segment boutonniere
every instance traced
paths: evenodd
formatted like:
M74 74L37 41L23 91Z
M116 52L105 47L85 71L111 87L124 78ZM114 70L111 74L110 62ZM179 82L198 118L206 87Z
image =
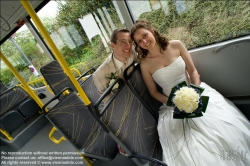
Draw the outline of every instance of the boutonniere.
M118 73L116 71L115 73L111 72L110 76L105 78L109 79L109 81L107 83L107 87L108 87L113 84L114 81L118 78L120 77L116 74ZM113 89L117 89L119 86L118 82L113 88Z

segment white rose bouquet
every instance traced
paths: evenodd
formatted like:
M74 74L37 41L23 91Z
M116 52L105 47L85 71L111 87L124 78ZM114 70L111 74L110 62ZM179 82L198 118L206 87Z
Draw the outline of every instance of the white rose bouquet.
M109 82L107 83L107 87L111 86L117 78L118 78L120 77L116 75L116 71L115 73L111 72L110 76L105 78L109 79ZM114 90L118 88L119 86L118 82L115 86L114 84L114 87L112 89Z
M204 90L204 88L192 84L188 85L185 81L181 83L172 88L167 104L169 106L173 106L175 107L174 111L174 115L173 118L178 119L191 118L198 117L202 116L202 112L205 112L209 98L208 96L201 96L201 94Z
M198 108L199 100L200 96L199 95L193 88L187 87L183 87L181 88L175 92L175 95L172 101L179 110L184 111L187 113L191 113Z

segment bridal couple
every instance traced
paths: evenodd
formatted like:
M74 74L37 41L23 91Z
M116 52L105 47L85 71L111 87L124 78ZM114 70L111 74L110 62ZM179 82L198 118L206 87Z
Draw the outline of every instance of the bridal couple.
M111 47L113 51L93 75L94 82L100 94L106 90L110 80L107 78L111 73L116 73L118 77L123 78L123 72L135 59L139 59L143 79L150 93L154 98L163 103L159 110L158 131L163 151L163 161L170 166L209 166L213 165L222 166L245 166L250 165L250 124L247 119L233 103L226 99L219 93L208 85L200 80L200 76L194 65L191 57L187 50L181 41L177 40L169 40L158 32L149 22L141 20L136 22L130 31L125 29L115 30L111 37ZM184 81L206 88L201 95L209 96L209 100L206 111L202 117L187 119L173 119L173 107L166 106L171 89L176 85ZM163 93L159 93L156 88L155 82L162 87ZM131 48L134 41L135 51ZM118 146L121 153L125 152Z

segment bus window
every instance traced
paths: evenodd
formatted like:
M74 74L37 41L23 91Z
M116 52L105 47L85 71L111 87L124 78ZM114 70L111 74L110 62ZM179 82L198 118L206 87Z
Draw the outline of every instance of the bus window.
M141 19L147 20L151 22L159 31L167 36L170 40L177 39L183 41L188 49L195 48L223 41L238 37L245 36L250 34L249 23L250 22L249 1L213 1L209 0L201 1L197 0L192 1L186 0L164 0L132 1L126 1L132 15L134 21Z
M38 15L45 26L51 37L58 49L70 68L76 68L80 73L84 73L86 71L90 68L97 68L103 61L111 51L109 47L110 36L113 30L120 28L125 28L124 21L115 1L107 0L103 1L99 0L89 3L89 1L51 1L42 9L38 13ZM59 11L52 16L48 17L44 17L41 13L48 13L52 10Z
M126 28L125 23L116 1L106 0L99 0L92 3L88 1L49 1L37 14L63 57L72 71L79 71L81 74L91 68L97 68L111 52L109 46L110 36L113 30L120 28ZM8 49L15 46L8 39L5 43L1 45L1 51L9 58L11 63L15 66L21 66L22 68L18 70L27 82L35 80L35 75L34 77L27 67L31 63L40 74L40 67L48 63L53 59L50 51L44 47L34 34L30 32L30 28L23 25L15 34L13 40L19 45L21 50L26 56L28 60L18 51L15 49ZM4 78L3 82L6 84L16 85L18 82L13 74L8 74L8 76L5 80L4 76L6 72L3 64L1 67L1 78ZM29 24L33 23L32 18ZM46 46L46 42L44 39L43 42ZM80 74L73 74L77 77Z
M41 75L39 71L40 67L49 62L49 59L40 45L36 41L34 37L26 25L22 25L24 26L21 28L7 40L1 45L1 51L8 59L11 63L21 75L24 79L27 82L32 81ZM15 85L19 83L18 81L2 61L1 62L1 79L6 85L10 87Z

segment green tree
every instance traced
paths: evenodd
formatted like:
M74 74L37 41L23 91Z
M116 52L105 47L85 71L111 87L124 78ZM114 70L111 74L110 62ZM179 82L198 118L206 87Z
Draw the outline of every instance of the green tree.
M42 53L39 49L37 45L37 43L33 36L29 30L26 30L28 31L18 33L17 35L16 42L20 47L23 52L30 61L35 67L38 70L44 65L49 62L49 59L45 53Z
M114 8L111 0L76 0L72 1L70 0L66 0L64 1L57 1L58 5L59 12L56 18L55 23L55 28L54 30L58 29L63 26L66 27L72 25L74 26L83 40L85 44L79 47L77 47L72 50L68 48L65 47L60 50L63 56L69 65L72 65L79 62L84 61L87 63L89 63L85 61L92 58L89 58L89 52L86 52L85 46L89 51L89 45L92 45L92 49L94 49L93 43L91 44L78 19L88 14L92 14L92 16L96 19L96 14L98 18L99 17L98 13L98 9L102 11L102 7L106 7L116 27L122 27L122 25L116 12L115 8ZM95 53L97 53L102 52L100 53L106 52L105 48L99 47L103 51L96 51L92 50L91 52L93 57ZM101 17L98 19L102 21Z

